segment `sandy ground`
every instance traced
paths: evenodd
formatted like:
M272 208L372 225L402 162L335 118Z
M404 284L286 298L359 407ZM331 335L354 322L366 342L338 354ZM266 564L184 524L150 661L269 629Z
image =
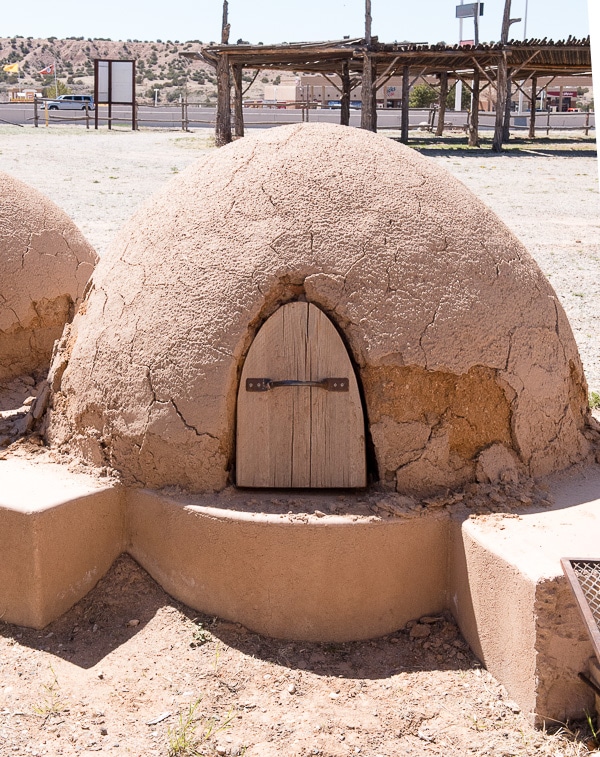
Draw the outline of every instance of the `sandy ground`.
M597 746L585 724L569 724L552 733L534 730L503 689L472 655L450 617L424 618L415 634L413 623L382 639L352 644L291 643L263 638L239 626L196 613L167 596L129 557L121 557L96 588L59 620L39 632L0 623L0 757L18 754L74 757L103 751L121 755L172 757L196 754L256 757L399 757L528 756L567 757L587 754ZM591 388L600 389L600 339L596 338L600 316L600 248L597 167L591 149L573 153L569 145L554 144L553 152L536 146L502 155L426 150L487 202L527 245L553 283L572 322ZM208 133L96 133L68 127L47 131L0 126L0 167L41 190L67 211L102 255L117 229L144 199L211 145Z
M552 734L534 730L497 681L477 663L449 616L423 618L419 638L410 627L371 642L336 644L298 643L265 639L237 625L201 615L170 599L130 557L122 556L93 591L61 619L39 631L0 624L0 754L61 755L72 757L102 751L117 755L175 757L195 754L255 757L405 757L523 756L566 757L589 754L594 742L574 725Z
M570 320L582 357L590 389L600 392L600 207L598 188L598 168L593 142L577 146L572 140L553 134L558 140L523 146L498 156L486 150L473 152L424 149L426 153L460 179L497 213L525 244L554 286ZM0 168L44 192L69 214L101 256L106 251L116 231L143 201L196 158L200 152L212 148L212 131L202 129L192 133L158 131L133 133L129 131L88 131L79 127L40 128L0 126Z

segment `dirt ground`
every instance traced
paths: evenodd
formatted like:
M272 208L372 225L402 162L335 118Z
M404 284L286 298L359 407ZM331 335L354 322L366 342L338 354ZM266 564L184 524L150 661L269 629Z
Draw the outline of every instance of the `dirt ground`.
M555 724L554 732L535 730L494 678L475 659L449 616L417 619L395 633L369 642L341 644L294 643L263 638L237 625L201 615L173 600L130 558L123 555L90 594L64 616L40 632L0 623L0 755L87 755L100 751L139 757L201 754L255 757L396 757L428 755L510 757L535 755L565 757L588 754L597 747L587 723ZM592 144L554 141L532 146L517 146L505 155L449 150L426 144L423 149L481 196L524 241L554 285L572 323L591 388L600 391L600 341L598 334L600 291L600 247L597 167ZM41 189L67 211L102 255L116 230L141 202L211 145L208 133L130 132L96 133L67 127L47 131L0 126L0 168Z
M237 625L201 615L172 600L130 557L122 556L92 592L62 618L40 631L0 625L0 755L87 755L100 751L138 756L199 754L256 757L322 757L422 755L562 756L585 755L594 744L584 723L561 728L556 734L534 730L503 689L475 660L450 617L430 617L388 636L368 642L340 644L294 643L263 638Z

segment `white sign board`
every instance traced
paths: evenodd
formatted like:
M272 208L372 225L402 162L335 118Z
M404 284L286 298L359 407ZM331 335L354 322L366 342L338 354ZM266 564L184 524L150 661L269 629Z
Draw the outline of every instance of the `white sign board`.
M97 60L96 103L133 104L135 97L134 89L135 61Z
M129 103L133 102L133 71L134 61L114 61L112 65L111 90L111 98L112 102L123 103Z
M98 61L97 76L97 86L98 90L97 102L104 103L109 102L110 99L109 94L109 61Z

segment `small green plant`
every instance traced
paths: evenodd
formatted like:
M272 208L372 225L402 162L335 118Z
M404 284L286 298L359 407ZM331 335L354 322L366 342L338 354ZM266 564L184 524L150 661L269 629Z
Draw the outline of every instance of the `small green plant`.
M594 721L590 714L586 709L586 718L587 724L591 734L592 748L596 749L600 748L600 733L595 726Z
M196 718L196 712L201 700L201 696L195 701L189 705L187 711L179 714L178 723L174 728L169 728L167 736L168 740L168 757L205 757L204 748L208 747L208 742L219 733L230 729L234 714L231 709L221 722L218 718Z
M212 640L212 634L200 623L197 627L193 634L193 641L189 644L192 648L202 646Z
M59 713L67 709L67 704L62 697L57 677L51 665L50 670L52 674L52 682L41 684L44 692L42 701L38 704L33 706L33 710L36 714L48 717Z
M592 391L589 394L589 405L591 409L600 409L600 392Z
M200 742L196 735L195 716L196 710L202 698L198 698L194 703L190 704L186 713L180 713L177 726L168 729L168 757L184 757L198 754L197 748Z

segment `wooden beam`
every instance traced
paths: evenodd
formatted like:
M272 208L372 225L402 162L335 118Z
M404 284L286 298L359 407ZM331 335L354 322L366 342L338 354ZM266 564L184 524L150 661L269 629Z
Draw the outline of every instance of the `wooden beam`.
M479 73L485 77L490 85L495 89L495 82L484 69L483 69L475 58L472 58L472 62L474 63L475 69L479 71Z
M396 57L390 64L386 69L382 75L378 77L374 84L376 90L380 88L382 84L388 81L395 72L395 67L400 57ZM387 79L385 77L390 74ZM392 71L392 73L389 72Z
M242 95L245 95L249 90L254 83L260 72L260 69L256 69L255 73L247 87L243 90Z
M472 101L469 124L469 135L468 144L472 147L479 147L480 145L478 130L479 128L479 104L480 82L480 75L478 70L475 70L473 74L472 97Z
M217 67L217 105L215 135L215 140L217 147L224 146L232 141L231 123L230 80L229 60L227 54L223 53L218 56ZM223 5L222 40L222 44L228 44L230 26L228 22L228 0L224 0Z
M402 88L402 103L401 107L402 111L401 128L401 142L408 145L409 121L409 98L410 84L409 80L410 74L410 69L409 65L404 65L403 69Z
M507 69L506 95L504 112L503 129L503 142L508 142L510 138L510 122L512 107L512 69Z
M347 61L345 61L342 68L342 72L341 76L342 84L341 107L340 112L340 124L348 126L350 122L350 111L351 89L351 81L349 71L349 65Z
M503 50L499 58L497 73L496 100L495 128L492 149L495 152L502 152L504 114L507 89L507 63L506 54Z
M244 137L244 121L243 112L242 89L242 73L243 69L238 65L233 65L232 67L234 90L234 121L235 137Z
M534 139L535 137L536 104L537 100L537 78L534 74L531 79L530 113L529 134L529 139Z
M342 94L343 90L342 86L337 84L329 75L328 73L323 72L323 76L330 84L330 85L336 89L338 93Z
M438 113L438 122L436 132L436 136L442 136L443 134L446 106L446 102L448 94L448 73L443 71L440 77L440 87Z
M376 71L372 58L369 52L365 51L364 55L362 85L361 92L361 128L370 131L376 132L376 91L374 87L374 82Z

